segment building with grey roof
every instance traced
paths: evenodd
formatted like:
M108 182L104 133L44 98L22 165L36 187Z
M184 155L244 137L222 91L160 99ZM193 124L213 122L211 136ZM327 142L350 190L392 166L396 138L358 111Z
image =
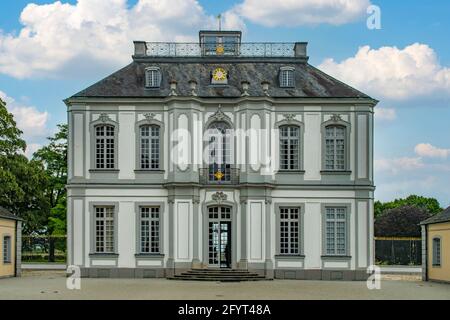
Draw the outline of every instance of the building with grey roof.
M65 100L69 122L68 212L69 264L80 266L84 277L166 277L178 279L269 279L276 278L361 280L367 278L366 270L374 261L373 224L373 112L376 100L308 64L307 43L244 43L240 31L199 31L199 43L154 43L134 41L135 52L129 65Z

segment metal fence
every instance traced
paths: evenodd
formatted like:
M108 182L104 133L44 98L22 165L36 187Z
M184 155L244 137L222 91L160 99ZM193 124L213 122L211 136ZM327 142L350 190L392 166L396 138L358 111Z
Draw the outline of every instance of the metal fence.
M375 259L377 264L394 265L421 265L422 261L421 248L421 238L412 237L410 238L386 237L375 237Z
M24 235L22 238L22 262L66 262L67 244L67 236L31 236Z

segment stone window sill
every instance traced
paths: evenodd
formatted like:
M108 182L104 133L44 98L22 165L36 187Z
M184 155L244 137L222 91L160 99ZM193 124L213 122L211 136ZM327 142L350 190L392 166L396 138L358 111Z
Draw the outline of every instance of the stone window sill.
M156 174L161 174L165 173L165 170L161 170L157 169L158 170L146 169L138 169L134 170L136 172L134 173Z
M340 171L326 170L322 170L320 173L323 175L351 175L352 172L350 171Z
M115 253L90 253L89 256L91 258L99 258L110 259L114 259L118 258L119 254Z
M275 255L275 257L276 259L291 260L304 259L305 257L305 255L289 255L277 254L279 255Z
M115 169L90 169L89 172L94 173L117 173L121 170Z
M304 174L305 172L305 170L280 170L276 173L283 174Z
M160 254L154 253L156 254L148 253L138 253L140 254L135 254L135 258L140 259L162 259L166 256L164 254Z
M321 258L325 260L351 260L352 257L351 256L341 255L322 255Z

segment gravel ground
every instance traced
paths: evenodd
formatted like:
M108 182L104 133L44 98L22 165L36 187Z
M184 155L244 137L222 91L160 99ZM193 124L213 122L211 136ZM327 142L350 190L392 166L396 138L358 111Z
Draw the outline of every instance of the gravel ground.
M290 299L336 299L340 300L371 299L450 299L450 284L422 282L418 276L384 275L380 290L368 290L365 282L319 281L305 281L285 280L233 283L228 283L177 281L162 279L82 279L81 290L67 290L65 273L60 271L25 271L21 278L14 278L0 279L0 299L53 299L57 300L78 299L147 299L151 300L162 299L187 299L191 300L200 299L266 299L270 300L275 299L283 300Z

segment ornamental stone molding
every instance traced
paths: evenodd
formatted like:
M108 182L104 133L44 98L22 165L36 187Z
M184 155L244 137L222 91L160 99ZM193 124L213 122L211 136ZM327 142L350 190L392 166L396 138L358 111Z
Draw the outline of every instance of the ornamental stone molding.
M331 117L331 119L333 122L337 122L342 121L341 115L337 114L333 114Z
M109 122L107 121L112 121L108 114L104 113L102 113L101 115L100 113L99 120L100 121L104 123Z
M221 192L217 192L212 195L212 200L213 200L220 204L221 203L225 201L227 201L227 195L220 191Z

